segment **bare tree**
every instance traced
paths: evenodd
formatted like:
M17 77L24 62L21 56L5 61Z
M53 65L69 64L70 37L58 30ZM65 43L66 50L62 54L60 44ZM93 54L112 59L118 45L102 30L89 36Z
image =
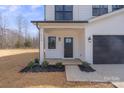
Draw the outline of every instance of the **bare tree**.
M6 16L3 16L1 12L0 14L0 48L16 48L14 47L18 48L16 47L20 48L25 47L29 48L30 47L34 48L38 47L38 36L34 37L29 34L29 23L26 18L25 19L23 15L18 15L16 18L16 23L15 21L17 29L18 30L14 30L10 28L9 30L8 27L9 24Z
M7 34L6 30L8 25L7 26L7 21L6 16L3 16L1 12L0 17L0 48L7 48Z
M29 25L28 20L24 19L23 23L24 21L23 26L23 30L25 38L24 45L25 49L26 48L28 47L28 48L31 47L32 47L32 40L29 33L28 34Z
M28 37L28 32L29 24L27 20L25 19L24 18L23 28L25 39L25 43Z
M8 47L7 38L7 30L8 24L7 17L5 16L3 16L3 27L4 39L3 37L4 40L3 47L6 48Z
M0 48L4 47L3 46L3 35L2 24L2 20L3 22L2 18L2 14L0 12Z
M32 47L34 48L38 48L39 46L39 34L38 34L32 38Z
M16 46L19 47L23 46L22 45L22 38L21 38L23 34L22 32L23 28L24 18L22 15L18 15L20 16L17 16L16 20L17 28L19 35L18 33L18 38Z

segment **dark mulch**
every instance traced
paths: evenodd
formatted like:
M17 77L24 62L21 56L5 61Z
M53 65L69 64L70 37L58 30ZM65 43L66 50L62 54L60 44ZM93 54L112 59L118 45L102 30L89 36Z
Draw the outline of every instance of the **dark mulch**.
M31 68L27 67L23 68L20 72L64 72L65 70L65 66L63 64L62 67L58 67L54 65L48 65L48 67L46 67L46 68L40 65L35 65Z
M89 72L93 72L97 70L94 69L90 66L78 65L81 71Z

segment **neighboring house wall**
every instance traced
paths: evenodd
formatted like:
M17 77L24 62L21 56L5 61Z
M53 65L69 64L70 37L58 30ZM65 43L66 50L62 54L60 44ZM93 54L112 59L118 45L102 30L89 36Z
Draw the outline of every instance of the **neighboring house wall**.
M45 46L46 54L46 58L64 58L64 37L73 37L73 54L74 58L79 58L83 60L85 57L85 44L83 43L84 41L84 30L82 29L45 29ZM56 49L48 49L48 37L50 36L55 36L56 38ZM59 36L61 39L61 41L58 40Z
M87 20L93 17L92 14L92 5L73 5L73 20ZM54 6L56 5L47 5L46 4L45 9L46 20L55 20L55 7ZM111 12L112 11L112 7L110 4L108 7L108 12Z
M86 57L86 61L90 63L93 63L93 35L124 35L124 12L120 12L122 13L115 14L106 18L101 19L88 24L85 30L85 43L86 41L85 45L86 49L85 47L86 51L85 49ZM92 41L90 44L88 41L88 37L92 37Z

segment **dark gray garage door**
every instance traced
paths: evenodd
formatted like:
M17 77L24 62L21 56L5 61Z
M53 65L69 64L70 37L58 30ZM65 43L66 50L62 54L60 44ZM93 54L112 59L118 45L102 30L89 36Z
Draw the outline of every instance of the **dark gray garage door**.
M93 63L96 64L124 64L124 35L94 35L93 38Z

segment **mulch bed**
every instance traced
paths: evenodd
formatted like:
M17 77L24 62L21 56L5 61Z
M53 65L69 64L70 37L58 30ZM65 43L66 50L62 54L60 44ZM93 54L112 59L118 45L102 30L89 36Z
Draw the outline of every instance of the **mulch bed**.
M93 72L97 70L94 69L90 66L78 65L81 71L89 72Z
M65 70L65 66L63 64L62 67L58 67L54 65L49 65L46 67L44 67L40 65L34 65L32 68L28 67L23 68L20 72L23 72L21 73L26 72L64 72Z

